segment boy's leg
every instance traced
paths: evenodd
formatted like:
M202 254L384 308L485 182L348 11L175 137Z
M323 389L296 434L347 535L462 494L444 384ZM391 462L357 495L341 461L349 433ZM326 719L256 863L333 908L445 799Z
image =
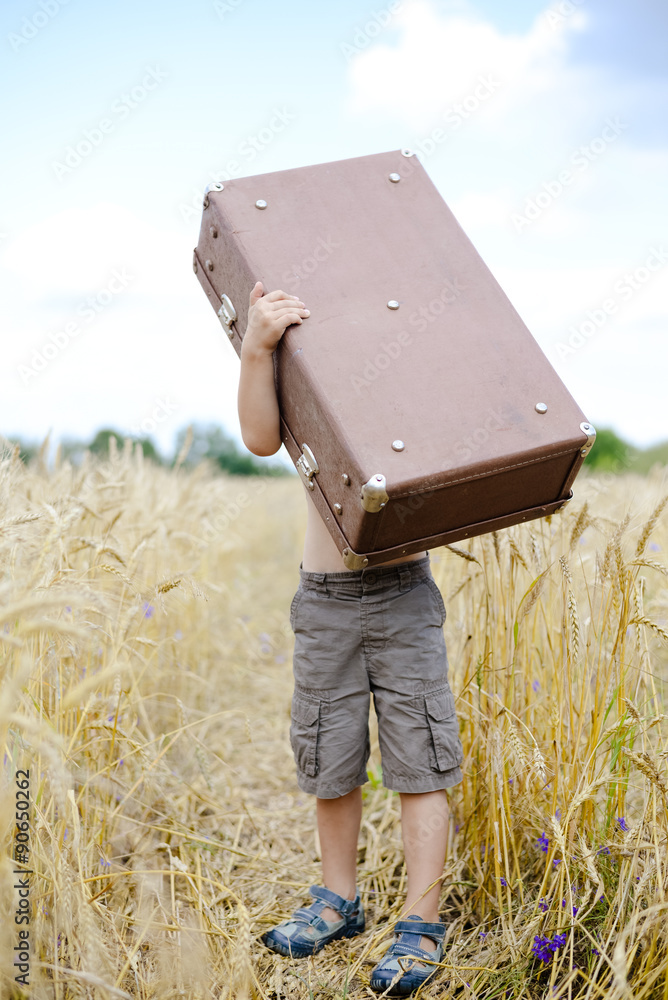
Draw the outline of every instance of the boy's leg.
M356 893L356 880L357 848L362 812L362 793L360 785L347 794L336 798L327 799L317 798L317 818L320 843L324 886L347 899L354 900ZM327 920L340 920L340 914L328 907L323 910L321 916Z
M449 815L448 803L445 789L426 793L400 793L402 820L402 833L407 874L406 905L403 912L418 915L428 922L439 922L439 899L448 839ZM421 946L428 950L435 950L436 942L423 936ZM434 886L425 892L435 882Z

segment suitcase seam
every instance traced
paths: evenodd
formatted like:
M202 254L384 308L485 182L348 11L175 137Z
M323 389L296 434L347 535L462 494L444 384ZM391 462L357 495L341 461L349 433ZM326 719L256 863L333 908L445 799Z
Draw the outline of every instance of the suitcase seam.
M495 476L500 473L525 466L538 464L541 461L547 461L572 454L572 449L567 450L555 453L543 459L532 459L506 466L495 468L485 475L475 474L444 482L432 488L435 490L444 489L455 484L472 480L478 480ZM392 493L391 500L397 499L425 492L430 492L430 490L421 490L410 490L400 493Z

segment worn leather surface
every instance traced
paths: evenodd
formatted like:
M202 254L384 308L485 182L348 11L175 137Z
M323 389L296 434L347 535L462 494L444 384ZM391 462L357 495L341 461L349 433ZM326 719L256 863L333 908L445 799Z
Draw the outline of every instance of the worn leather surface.
M227 181L222 191L210 193L196 252L198 277L216 310L224 291L239 313L232 344L239 353L247 319L249 293L255 281L300 296L312 313L308 320L287 330L276 352L276 376L284 443L294 461L307 442L320 464L312 497L339 547L370 555L370 562L426 547L430 538L464 538L501 520L505 525L539 515L567 497L582 460L580 450L587 438L579 426L586 418L441 197L417 158L394 151ZM388 503L380 513L366 513L360 504L360 486L378 472L387 478ZM405 442L403 451L392 450L395 439ZM548 404L546 414L535 411L538 402ZM258 198L268 202L265 209L256 208Z

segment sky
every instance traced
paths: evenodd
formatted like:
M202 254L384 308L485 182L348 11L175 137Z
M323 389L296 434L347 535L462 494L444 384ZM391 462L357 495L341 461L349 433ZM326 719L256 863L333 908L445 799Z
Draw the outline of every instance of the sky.
M665 178L668 174L668 9L662 0L559 0L555 2L471 0L340 0L329 4L292 0L195 0L189 4L148 0L4 0L0 10L3 176L0 192L0 305L4 363L0 371L0 433L34 440L90 437L102 426L153 439L163 452L171 452L176 432L188 423L217 423L240 442L236 402L239 362L192 270L192 251L198 238L203 190L209 182L398 149L411 148L589 420L642 447L668 439L666 395L668 294L668 220Z

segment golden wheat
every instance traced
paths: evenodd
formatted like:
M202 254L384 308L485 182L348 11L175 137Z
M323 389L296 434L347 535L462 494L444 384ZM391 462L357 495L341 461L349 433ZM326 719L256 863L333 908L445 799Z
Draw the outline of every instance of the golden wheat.
M375 724L359 847L359 883L367 915L366 934L334 944L312 959L285 961L262 947L261 933L294 910L320 875L313 801L298 790L288 741L292 638L287 611L297 584L305 515L300 481L223 477L204 464L186 471L187 440L174 470L154 467L128 442L103 461L88 455L77 469L60 459L48 469L46 444L31 468L9 447L0 453L0 727L5 755L0 810L5 851L0 866L2 996L21 995L12 962L17 939L15 869L27 868L30 880L30 997L77 998L369 998L369 974L402 911L405 887L398 796L383 789ZM667 723L668 627L666 472L656 468L647 479L582 476L571 505L549 518L432 551L432 569L449 607L445 633L465 757L463 782L451 790L450 844L441 899L448 943L439 976L420 996L593 998L628 996L649 1000L668 997ZM24 865L16 852L16 772L30 772L30 856Z

